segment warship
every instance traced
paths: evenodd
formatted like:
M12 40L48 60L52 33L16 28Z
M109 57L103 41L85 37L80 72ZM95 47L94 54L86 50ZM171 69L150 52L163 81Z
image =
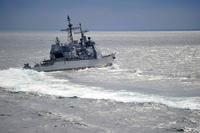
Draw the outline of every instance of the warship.
M91 40L91 37L86 37L84 33L89 31L85 30L82 30L81 23L80 23L78 27L74 27L72 26L70 17L69 16L67 17L68 23L67 28L60 31L66 31L67 33L68 42L62 43L60 42L58 37L56 37L56 39L55 44L51 45L50 55L50 59L46 60L44 60L40 63L36 63L32 68L29 64L29 63L24 64L24 69L32 69L40 72L41 71L49 72L50 71L70 70L73 69L81 69L93 67L103 67L112 65L113 62L115 58L115 53L112 53L108 55L104 55L104 56L97 52L96 48L95 47L95 42ZM73 34L74 34L77 33L81 35L81 37L79 41L73 39ZM78 32L74 32L75 30L79 30Z

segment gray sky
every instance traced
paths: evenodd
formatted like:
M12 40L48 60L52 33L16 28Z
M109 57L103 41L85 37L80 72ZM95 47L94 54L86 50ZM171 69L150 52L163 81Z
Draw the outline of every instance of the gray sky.
M0 0L0 30L58 30L65 27L67 15L71 15L72 21L76 26L80 21L84 27L91 30L183 30L200 29L200 0Z

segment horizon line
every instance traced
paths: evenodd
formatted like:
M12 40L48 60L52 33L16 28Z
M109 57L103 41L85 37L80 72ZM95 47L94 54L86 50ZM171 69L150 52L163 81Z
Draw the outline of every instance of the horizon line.
M117 31L115 32L120 31L200 31L200 29L137 29L133 30L88 30L91 31ZM0 29L0 31L59 31L61 30L55 29Z

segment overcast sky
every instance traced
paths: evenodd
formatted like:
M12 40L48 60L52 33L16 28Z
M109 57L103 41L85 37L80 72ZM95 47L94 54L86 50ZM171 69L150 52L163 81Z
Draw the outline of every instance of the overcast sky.
M76 26L80 22L82 22L82 25L88 29L93 30L167 30L200 29L200 0L0 0L0 29L7 30L19 30L17 29L26 30L58 30L64 27L66 23L67 15L71 15L72 21Z

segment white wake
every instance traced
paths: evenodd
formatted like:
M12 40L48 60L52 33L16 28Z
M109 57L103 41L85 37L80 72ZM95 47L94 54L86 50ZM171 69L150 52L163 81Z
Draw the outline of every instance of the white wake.
M36 92L42 94L54 95L59 96L68 97L77 96L82 98L103 99L107 99L124 102L137 102L141 103L146 102L151 102L164 104L171 107L182 108L196 109L200 109L200 97L170 97L155 95L144 94L135 92L125 91L106 90L103 88L98 87L94 87L72 83L66 79L58 79L52 76L48 76L45 72L38 72L31 70L27 70L11 68L12 69L4 70L0 70L0 87L9 89L9 90L13 91L17 91Z

